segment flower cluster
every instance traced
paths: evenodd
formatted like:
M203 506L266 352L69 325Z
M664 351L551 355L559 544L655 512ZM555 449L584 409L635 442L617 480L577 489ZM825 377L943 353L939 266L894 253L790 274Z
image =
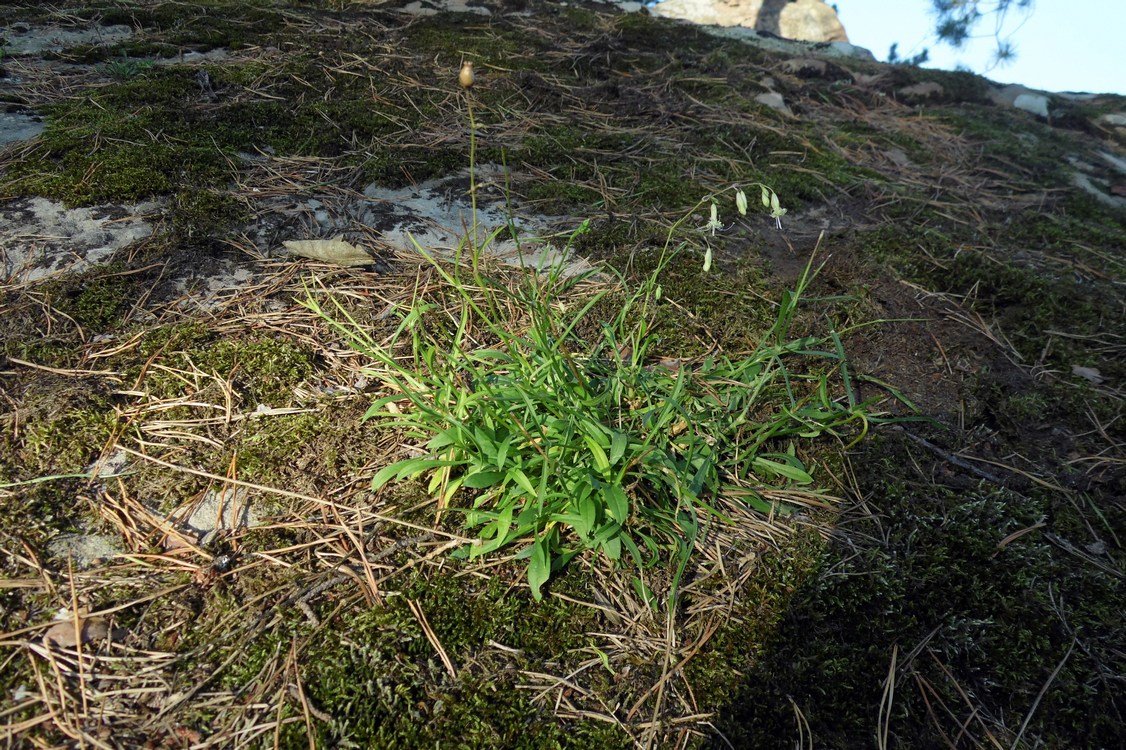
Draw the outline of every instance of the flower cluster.
M769 209L771 217L775 220L778 230L782 228L781 219L787 212L786 208L781 207L779 199L774 190L760 183L756 183L761 189L761 199L763 206ZM701 229L713 236L717 230L723 230L723 223L719 220L717 203L714 197L710 200L710 219ZM742 188L736 188L735 202L738 213L742 216L746 216L748 208L748 202L746 194ZM706 249L703 269L706 273L710 270L712 259L712 252L710 246Z

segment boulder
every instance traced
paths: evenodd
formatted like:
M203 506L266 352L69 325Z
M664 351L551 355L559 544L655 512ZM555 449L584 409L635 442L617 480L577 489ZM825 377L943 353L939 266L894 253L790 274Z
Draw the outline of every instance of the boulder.
M848 42L848 37L835 11L822 0L664 0L650 9L658 15L704 24L729 27L741 26L772 33L788 39L818 42Z

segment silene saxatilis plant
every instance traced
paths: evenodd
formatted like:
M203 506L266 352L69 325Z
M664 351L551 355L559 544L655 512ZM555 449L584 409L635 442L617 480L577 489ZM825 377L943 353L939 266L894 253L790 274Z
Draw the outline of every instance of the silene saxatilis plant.
M440 515L459 514L474 542L460 552L469 559L509 550L525 562L530 590L538 600L550 576L581 552L601 553L615 562L627 554L640 566L671 556L676 566L670 602L705 524L727 521L723 508L738 503L772 515L786 512L767 492L814 482L796 451L798 441L825 436L864 435L873 415L857 400L846 373L839 336L790 338L790 326L803 293L816 272L809 264L794 289L783 293L775 320L754 351L736 357L710 356L691 366L667 367L653 362L661 273L671 260L689 247L688 236L709 236L721 228L718 196L708 196L669 229L655 271L636 283L607 268L596 284L589 274L567 274L562 261L539 271L491 268L483 261L495 236L465 238L454 263L437 259L427 248L415 247L442 285L442 295L417 291L409 305L401 306L393 333L377 340L332 295L311 289L303 301L371 362L367 372L383 391L363 416L381 421L415 447L415 455L389 464L374 474L373 489L404 480L424 480ZM778 223L786 212L773 189L757 183L763 205ZM692 215L707 204L711 219L702 227L689 227ZM585 222L565 240L561 259L590 224ZM736 211L747 213L746 191L734 187ZM639 595L654 604L653 595L639 578L633 579ZM792 368L794 361L814 359L825 366ZM709 246L702 263L709 270L712 260Z

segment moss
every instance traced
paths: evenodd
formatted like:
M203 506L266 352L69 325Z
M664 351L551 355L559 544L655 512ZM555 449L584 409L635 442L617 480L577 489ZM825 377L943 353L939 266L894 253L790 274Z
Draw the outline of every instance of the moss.
M285 340L270 338L254 338L242 341L221 339L208 346L195 349L190 355L192 361L202 372L217 373L229 380L238 393L250 404L283 405L291 402L293 387L307 379L314 370L314 363L308 351Z
M697 54L706 53L722 45L720 41L689 24L685 24L646 13L628 13L615 17L614 24L622 47L632 50L644 51L653 50L676 50L681 54Z
M1037 362L1067 374L1073 365L1093 366L1113 378L1123 372L1115 357L1091 348L1089 337L1109 332L1126 332L1108 278L1076 276L1073 267L1102 267L1110 280L1121 277L1122 271L1104 263L1102 248L1126 242L1120 226L1084 200L1067 199L1058 212L1040 211L1006 217L996 225L988 227L982 236L957 226L928 227L926 215L913 217L913 224L889 223L854 239L864 257L889 264L897 273L929 290L956 295L1004 334L1025 362Z
M125 4L95 0L72 10L74 16L87 22L108 25L120 24L142 28L159 33L165 43L205 50L222 47L237 49L251 43L260 44L269 39L269 35L287 29L292 23L292 17L270 0L247 0L241 3L228 0L201 0L186 7L163 3L149 4Z
M1006 218L997 228L997 244L1027 257L1030 248L1062 265L1077 262L1079 274L1089 277L1103 276L1120 283L1126 280L1126 267L1121 263L1107 262L1107 249L1126 245L1126 230L1119 214L1098 202L1094 197L1078 190L1066 195L1053 210L1024 211ZM1082 266L1097 268L1100 274L1092 274Z
M686 673L694 694L702 706L717 707L731 706L743 697L746 674L766 656L777 637L777 630L787 615L794 594L807 586L822 566L827 554L826 544L819 535L807 532L790 537L778 550L773 550L762 557L756 574L747 578L736 598L736 604L723 626L719 628L698 657L689 662Z
M237 451L239 473L251 481L307 489L305 485L310 476L336 478L361 473L369 460L369 448L379 438L378 425L368 422L361 423L361 417L367 406L358 401L352 408L339 404L306 414L281 415L252 421L240 432L233 446Z
M468 166L468 150L456 148L433 148L407 145L401 148L376 152L366 159L361 166L364 184L372 183L392 188L399 188L453 173ZM478 163L494 161L493 154L479 153Z
M226 232L229 228L248 217L248 213L244 205L228 192L212 189L189 187L177 192L168 213L168 217L178 238L182 242L220 236Z
M520 650L533 658L561 659L572 650L589 644L584 631L597 625L591 610L550 596L537 604L526 591L512 589L513 580L498 575L482 585L468 579L445 576L416 577L412 583L404 587L404 593L422 606L440 641L455 653L468 653L484 647L491 639ZM579 567L575 565L551 585L553 589L570 586L582 589L588 584ZM523 577L523 566L517 563L507 574L518 580Z
M212 139L213 133L196 130L190 133L184 124L184 112L197 87L190 72L161 67L140 78L104 88L86 98L48 107L49 123L37 149L12 164L9 170L16 191L64 199L70 206L134 200L170 192L174 186L184 183L213 183L229 174L229 164Z
M71 479L46 482L24 486L0 500L0 513L6 519L19 519L18 527L21 538L34 549L42 549L48 539L61 532L75 532L80 528L83 513L76 505L75 496L82 491L83 481ZM59 464L56 471L71 473L81 470L81 464L74 466L66 466Z
M702 249L688 248L680 251L665 267L658 278L664 303L657 308L654 330L660 342L651 355L659 357L689 357L701 355L717 344L727 351L739 351L754 348L763 334L773 325L775 310L765 298L746 293L749 288L765 288L761 271L750 265L741 266L729 272L716 269L706 273L702 269ZM629 277L635 280L644 279L654 271L660 258L660 252L653 249L638 253L626 260L621 258L618 263L626 265Z
M175 399L183 396L186 388L201 396L214 398L221 404L225 396L209 376L217 376L232 387L236 409L252 411L259 405L282 407L295 403L294 388L307 380L318 367L314 357L307 349L285 339L260 336L241 338L221 338L198 322L158 327L140 339L135 356L128 356L118 366L130 382L136 381L139 388L155 399ZM167 419L189 419L193 413L189 407L164 413ZM153 357L158 357L167 368L149 368ZM193 380L186 382L182 376L173 373L188 373Z
M983 76L967 71L949 71L926 68L912 68L912 75L917 82L934 82L939 84L944 88L940 101L985 104L991 102L990 95L992 88L991 82Z
M188 348L199 342L205 341L212 335L212 331L203 323L194 320L181 323L171 324L152 327L145 327L143 331L144 335L138 343L137 351L140 357L146 361L162 352Z
M473 13L452 13L446 12L420 19L403 29L403 45L427 58L435 53L445 55L456 54L462 59L471 60L483 69L487 66L510 67L515 59L519 59L522 67L534 62L535 39L520 35L505 23L492 23ZM450 64L460 63L459 59Z
M908 682L896 694L891 721L901 745L931 747L936 727L908 717L928 716L926 700L962 706L960 696L973 695L973 704L987 714L1025 717L1054 667L1059 664L1072 639L1069 628L1081 628L1094 643L1123 627L1123 614L1112 603L1122 595L1122 581L1091 567L1076 572L1067 554L1036 532L999 547L1008 534L1031 527L1050 513L1066 513L1067 502L1040 497L1021 499L1003 490L982 489L957 494L880 478L897 474L901 447L872 448L859 474L881 504L884 542L857 550L845 547L831 551L824 563L830 574L812 578L799 590L770 653L743 677L741 691L718 722L727 739L737 746L766 746L792 731L795 704L807 719L818 747L858 747L869 743L875 727L871 706L878 706L893 647L897 646L903 676L916 675L936 692L927 697ZM1028 734L1054 746L1101 746L1116 737L1115 706L1122 702L1109 691L1092 691L1100 670L1119 659L1100 647L1086 658L1075 652L1032 717ZM956 732L961 720L938 718L947 733ZM921 643L925 658L905 659Z
M804 203L824 204L829 197L863 180L881 180L881 176L870 169L849 163L823 145L824 137L810 128L788 123L783 128L716 126L699 129L692 135L693 152L706 153L709 157L740 165L742 169L736 173L722 175L721 180L733 184L750 185L757 182L766 184L775 190L784 206L791 210L799 209Z
M48 125L39 148L13 163L8 171L15 191L60 198L72 205L135 200L185 189L194 192L227 182L239 151L260 148L287 154L331 156L340 154L349 143L366 143L402 129L396 116L353 91L348 96L326 99L318 95L305 100L304 86L296 83L309 60L298 56L286 65L292 74L277 87L278 95L299 102L295 105L275 100L242 101L226 95L226 88L261 75L262 67L255 64L240 74L237 66L229 66L214 79L221 92L220 106L197 108L200 92L193 69L170 65L148 71L144 76L103 88L84 99L50 106Z
M0 440L0 482L27 482L50 476L79 473L98 456L118 428L113 398L106 383L94 377L79 378L47 374L19 383L12 383L12 393L20 396L19 428L14 431L5 430ZM53 532L74 530L82 518L82 503L75 501L83 492L83 481L71 479L46 481L23 485L0 493L0 518L12 520L21 537L37 548Z
M78 358L75 348L75 343L68 338L60 336L46 336L39 338L28 338L22 337L13 337L5 341L3 348L4 355L50 367L64 368L73 366Z
M82 274L61 276L46 283L41 287L46 300L88 332L101 333L109 331L130 311L142 292L141 282L129 274L119 264L95 268Z
M401 595L373 608L355 608L339 615L332 628L310 632L310 624L289 612L284 626L241 646L246 654L221 677L222 685L236 689L255 682L263 669L299 635L301 681L309 701L334 719L332 723L314 722L320 743L391 747L424 747L456 738L464 746L541 747L629 747L629 739L614 726L588 720L562 724L532 704L533 693L514 689L513 677L495 671L497 660L520 659L492 649L488 644L494 640L529 655L563 657L569 649L586 643L580 634L591 610L551 599L535 604L526 592L513 590L498 577L488 581L442 573L407 580ZM407 601L423 612L434 634L459 672L456 678L449 676ZM301 746L308 743L301 730L283 734L282 747Z
M1038 211L1001 216L984 193L971 227L943 216L946 197L895 184L841 157L827 137L855 152L894 143L927 166L940 157L894 123L786 122L753 102L767 54L665 20L572 7L537 8L541 37L508 18L450 15L408 20L359 3L208 0L187 4L97 0L61 10L145 29L144 37L110 48L70 49L66 58L103 62L118 81L50 109L51 124L39 147L11 157L15 191L56 196L74 204L167 195L172 239L144 247L145 263L188 250L241 220L241 206L227 190L244 151L323 157L326 169L353 168L354 178L403 186L466 167L466 117L457 91L437 83L464 55L480 65L478 162L508 160L519 192L547 211L605 214L579 242L581 252L608 259L635 279L654 267L665 230L639 213L683 211L718 186L762 181L777 189L786 208L820 204L872 179L892 201L874 209L879 230L827 237L827 246L852 245L867 271L882 275L879 260L926 289L976 295L975 311L998 322L1029 361L1038 361L1048 327L1084 336L1120 331L1109 286L1085 277L1079 262L1122 281L1098 258L1124 242L1119 218L1080 195L1048 200ZM845 548L799 532L741 584L731 618L688 663L693 698L736 746L776 746L793 735L794 704L808 717L821 747L870 746L873 713L894 645L902 656L924 643L903 677L892 720L903 746L932 746L936 735L910 678L918 674L948 706L962 706L954 680L989 712L1022 718L1077 632L1080 643L1035 714L1028 733L1046 746L1111 746L1122 701L1099 680L1121 672L1121 582L1066 550L1109 543L1124 522L1111 472L1088 477L1062 462L1106 448L1080 418L1089 412L1115 438L1117 404L1080 383L1036 383L995 369L982 357L963 394L982 402L969 417L982 429L1085 491L1068 497L1017 486L1025 495L963 481L960 492L933 485L949 471L890 439L858 462L861 492L885 514L849 525L876 541ZM626 747L630 740L610 724L559 721L517 686L520 670L568 674L590 656L579 654L605 625L594 612L551 597L535 604L522 587L519 562L491 567L485 580L451 565L394 581L377 607L354 606L349 584L311 601L323 623L315 627L285 596L307 587L311 554L290 567L255 564L213 586L175 594L176 609L119 614L127 625L148 624L157 649L183 650L174 678L191 687L234 656L217 685L268 697L295 673L279 668L292 647L307 698L337 721L312 723L322 746L431 746L455 740L467 746ZM288 405L321 364L303 345L280 336L212 331L205 322L119 332L138 284L115 267L47 288L53 305L93 331L112 329L137 345L103 363L156 398L181 397L186 384L148 362L202 375L186 387L214 404L224 396L211 374L231 383L239 410ZM752 345L773 321L772 292L753 263L734 263L731 236L714 239L722 272L701 273L701 247L688 247L662 276L658 354L690 357L718 343L730 351ZM214 469L237 450L240 475L284 484L328 484L363 467L371 439L337 403L333 411L245 420L216 447L190 445L176 461ZM984 164L1056 189L1065 178L1058 157L1075 144L1040 123L985 105L980 78L914 71L912 81L934 76L948 92L931 111L981 149ZM99 385L85 401L50 379L19 429L4 433L3 472L32 474L83 466L115 427L112 397ZM0 501L32 545L75 522L79 481L38 484ZM201 91L194 66L131 70L129 60L215 46L279 48L280 60L206 65L212 90ZM40 336L38 317L20 312L21 327L3 351L44 364L83 368L75 335ZM1122 364L1076 339L1056 339L1042 364L1065 377L1073 363L1122 378ZM203 479L164 476L146 465L127 481L172 505L204 491ZM375 500L422 524L432 523L424 486L397 486ZM632 706L632 687L593 668L583 678L609 706ZM293 530L251 532L240 540L244 555L311 541ZM280 746L308 746L300 705L280 701ZM217 698L214 708L184 708L173 718L202 731L230 718ZM552 591L584 598L593 582L575 564L551 582ZM417 603L459 672L450 678L406 600ZM1061 425L1079 436L1047 447L1031 439ZM1004 536L1033 526L1047 518L1056 543L1034 530L997 550ZM839 92L810 81L803 94L833 107ZM635 673L656 680L660 669L642 654L628 656ZM622 300L610 295L592 317L612 320ZM916 486L905 476L917 464L930 479ZM7 662L25 677L30 669L18 654ZM846 316L876 314L849 301ZM338 33L371 22L377 33Z
M30 466L40 467L40 471L51 473L71 473L79 471L96 457L109 439L117 424L116 417L108 404L95 402L89 406L67 408L47 419L31 422L26 426L23 437L23 453Z
M560 179L551 181L538 181L527 188L525 197L531 202L536 210L545 214L560 214L572 211L581 206L589 208L596 206L602 201L601 195L592 188L574 183L567 179Z
M1007 174L1013 172L1040 185L1055 188L1068 182L1066 162L1059 156L1074 151L1074 141L1049 126L1034 119L1016 116L1007 108L964 105L935 111L933 116L941 122L952 125L966 141L980 148L982 158Z

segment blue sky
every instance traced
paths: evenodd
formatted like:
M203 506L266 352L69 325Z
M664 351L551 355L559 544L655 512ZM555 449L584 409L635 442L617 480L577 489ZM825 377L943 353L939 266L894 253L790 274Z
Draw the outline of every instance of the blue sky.
M980 38L969 40L961 51L935 43L931 0L826 0L836 8L852 43L869 49L881 60L885 60L891 44L897 41L900 57L907 57L927 47L931 58L926 67L953 69L960 64L997 82L1022 84L1047 91L1079 91L1126 94L1126 0L1034 0L1032 13L1027 16L1017 8L1009 11L1003 32L1009 34L1017 55L1014 62L988 70L996 44L992 34L995 25L994 16L988 16L973 30Z

